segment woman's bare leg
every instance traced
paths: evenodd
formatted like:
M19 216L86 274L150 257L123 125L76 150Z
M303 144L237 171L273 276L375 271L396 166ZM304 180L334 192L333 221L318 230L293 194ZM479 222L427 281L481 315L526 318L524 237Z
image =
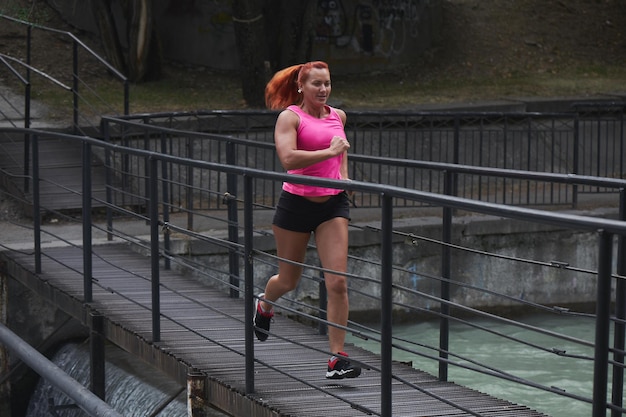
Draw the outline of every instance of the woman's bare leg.
M310 237L310 233L294 232L273 225L273 229L275 238L278 257L300 263L304 261L307 247ZM290 262L279 261L279 270L278 274L272 276L267 282L264 293L264 298L273 302L277 300L286 293L296 288L302 273L302 266L289 263ZM271 310L272 305L261 301L260 303L263 310L267 311Z
M348 219L341 217L337 217L323 223L315 230L315 237L318 254L323 268L334 271L339 273L325 272L325 281L328 297L327 317L329 322L343 326L347 325L349 309L347 278L340 273L347 271L348 240ZM343 352L346 332L330 325L328 330L330 351L334 353Z

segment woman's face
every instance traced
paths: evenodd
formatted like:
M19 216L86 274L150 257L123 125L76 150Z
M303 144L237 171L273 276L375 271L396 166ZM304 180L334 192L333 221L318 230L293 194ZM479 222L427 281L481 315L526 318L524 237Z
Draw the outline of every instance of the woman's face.
M303 99L303 103L322 105L326 103L331 91L331 85L330 74L327 69L312 68L309 73L308 76L301 87Z

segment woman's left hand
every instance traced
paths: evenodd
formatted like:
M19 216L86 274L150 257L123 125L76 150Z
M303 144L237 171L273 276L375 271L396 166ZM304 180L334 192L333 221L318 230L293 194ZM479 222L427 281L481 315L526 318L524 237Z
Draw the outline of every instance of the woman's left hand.
M331 140L329 148L334 155L338 155L346 151L350 148L350 144L346 138L343 138L339 136L334 136Z

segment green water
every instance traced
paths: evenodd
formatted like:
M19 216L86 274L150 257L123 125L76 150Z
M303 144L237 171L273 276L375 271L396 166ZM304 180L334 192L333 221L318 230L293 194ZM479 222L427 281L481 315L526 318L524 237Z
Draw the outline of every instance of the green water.
M534 382L588 398L592 398L593 382L593 361L565 357L514 342L503 337L461 324L451 323L450 352L457 354ZM502 379L467 370L451 365L449 369L449 381L528 407L554 417L591 417L591 404L523 385L512 383ZM593 358L593 348L505 324L473 320L472 322L504 334L550 349L566 350L567 354L580 355ZM573 317L554 315L538 315L517 320L537 327L592 342L595 336L595 324L593 319L582 317ZM394 325L393 329L394 336L429 346L439 346L439 322ZM438 364L434 361L415 354L394 350L393 360L412 361L414 367L434 375L438 375ZM379 343L348 336L348 341L372 351L379 352ZM411 347L414 350L436 356L437 352L421 347ZM460 359L450 358L458 363Z

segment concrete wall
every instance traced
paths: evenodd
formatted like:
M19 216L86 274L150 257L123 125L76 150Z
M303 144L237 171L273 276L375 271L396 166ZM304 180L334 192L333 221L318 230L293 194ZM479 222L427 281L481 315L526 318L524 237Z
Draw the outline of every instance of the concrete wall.
M414 63L437 40L441 17L440 0L315 0L317 4L316 23L311 59L327 60L334 73L356 73L393 68ZM168 59L223 70L235 70L239 65L233 23L232 2L227 0L202 1L186 0L153 0L153 12L164 55ZM98 33L90 8L73 0L57 0L50 3L74 26L92 33Z
M451 275L453 280L475 288L451 285L451 301L465 306L503 313L521 312L526 309L522 303L488 293L492 290L510 297L551 306L564 306L594 304L596 297L596 276L583 271L597 269L597 237L595 233L581 232L487 216L460 216L455 219L453 231L453 244L472 249L472 252L453 249ZM393 226L398 232L415 235L417 239L397 238L393 248L394 284L421 292L419 296L395 289L393 298L396 302L429 310L439 310L439 303L428 296L438 297L440 293L440 282L432 277L441 277L441 246L423 239L441 240L441 217L434 216L402 218L396 221ZM365 277L373 282L366 282L350 277L351 318L375 318L379 316L380 276L380 243L379 222L374 221L361 226L372 225L371 229L352 230L350 234L350 255L358 260L350 260L349 273ZM207 271L227 271L228 255L219 248L196 241L178 241L175 252L185 253L207 265ZM317 303L318 298L318 285L310 280L302 280L293 296L300 301ZM267 259L260 255L255 262L255 283L262 287L269 276L275 273L275 269L266 264ZM255 240L255 249L273 252L273 238L266 236ZM614 210L608 209L587 213L595 216L614 217ZM309 250L306 262L314 265L318 264L315 250ZM395 312L401 316L408 312L407 308L398 307ZM305 269L305 274L319 277L319 272ZM197 277L211 285L216 284L196 273ZM576 270L558 267L567 264ZM360 293L369 294L375 298L366 297Z

